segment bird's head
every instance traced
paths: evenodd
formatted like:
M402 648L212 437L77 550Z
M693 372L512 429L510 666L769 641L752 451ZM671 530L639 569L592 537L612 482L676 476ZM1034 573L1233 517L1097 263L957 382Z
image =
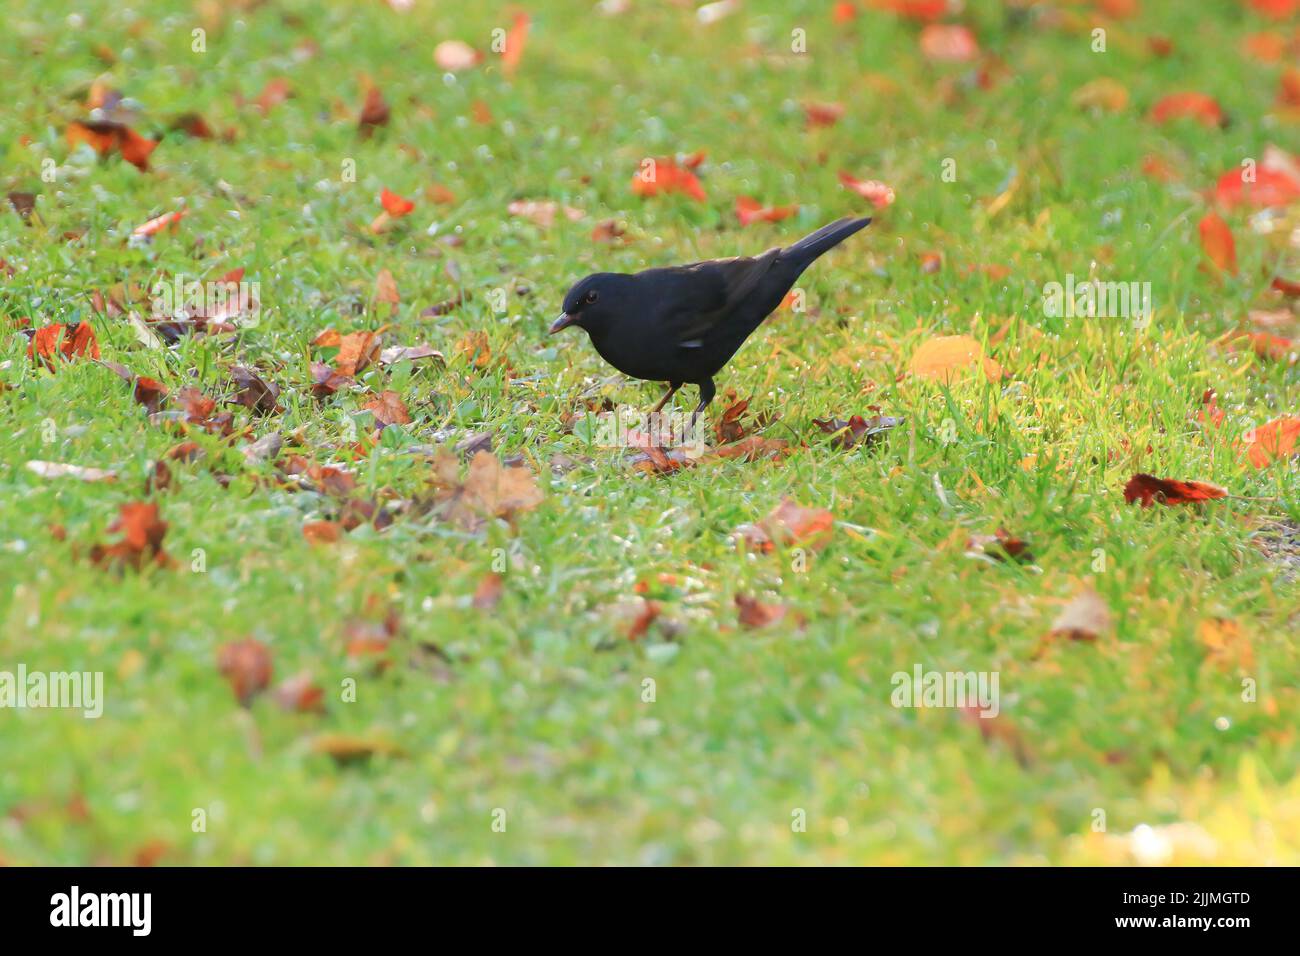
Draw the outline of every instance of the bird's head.
M576 325L591 334L603 329L619 312L621 303L625 298L627 276L613 273L598 273L586 277L572 286L563 299L562 313L552 324L549 331L553 334L567 327Z

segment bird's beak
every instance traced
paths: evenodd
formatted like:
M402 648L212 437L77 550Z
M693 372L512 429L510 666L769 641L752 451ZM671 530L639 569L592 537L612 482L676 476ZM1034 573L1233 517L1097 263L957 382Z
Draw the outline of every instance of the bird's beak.
M554 334L573 324L577 320L577 316L569 313L562 313L553 323L549 330L549 334Z

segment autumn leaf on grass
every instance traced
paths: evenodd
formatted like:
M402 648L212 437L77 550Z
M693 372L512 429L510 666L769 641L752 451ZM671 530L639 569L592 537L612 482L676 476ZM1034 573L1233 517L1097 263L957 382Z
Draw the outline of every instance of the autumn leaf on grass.
M291 87L287 79L282 77L269 80L253 102L256 108L264 115L270 112L270 110L286 101L292 94Z
M397 391L386 390L373 398L362 407L366 410L370 411L382 428L394 424L409 424L411 420L408 410Z
M324 693L323 689L315 683L309 673L301 673L282 682L274 692L275 701L281 709L289 712L321 714L325 712Z
M677 192L684 194L698 202L705 202L707 197L699 180L688 163L680 166L671 156L644 160L639 171L632 177L631 186L633 194L644 198Z
M846 108L840 103L828 102L806 102L804 106L806 124L810 128L834 126L843 116Z
M255 371L242 366L235 366L230 369L233 383L238 391L229 401L238 404L257 414L269 414L283 412L283 408L278 405L279 386L266 381Z
M52 371L56 370L56 358L70 361L78 357L100 358L100 351L92 324L83 321L75 325L55 323L37 329L28 345L27 356Z
M490 452L480 451L471 458L468 474L462 483L459 478L459 461L451 452L440 452L434 461L436 491L433 505L442 517L468 531L476 531L492 518L501 518L511 522L518 513L533 510L542 502L543 495L534 475L527 467L506 467Z
M1208 95L1197 92L1183 92L1166 96L1155 103L1151 110L1150 118L1154 123L1161 124L1180 118L1191 118L1208 127L1221 128L1227 125L1227 119L1216 99Z
M26 464L27 469L43 479L54 479L68 477L87 482L113 482L118 477L114 471L72 464L39 460L28 460Z
M881 435L903 423L904 419L900 417L878 416L869 419L854 414L847 422L831 416L825 419L813 419L813 423L824 433L832 435L831 443L838 448L847 450L859 444L870 445L878 441Z
M217 662L219 671L226 679L240 704L247 707L253 698L269 685L273 670L271 650L262 642L252 637L238 641L228 642L218 647Z
M495 572L489 572L479 581L470 604L477 610L492 610L497 606L504 592L504 576Z
M1255 661L1253 647L1235 620L1215 617L1202 620L1198 626L1198 638L1206 653L1205 664L1224 671L1236 670L1248 674L1253 672Z
M36 195L32 193L10 191L7 196L9 203L24 222L29 223L36 204Z
M1144 509L1155 503L1168 505L1199 502L1225 498L1229 492L1222 487L1204 482L1161 479L1148 474L1140 473L1133 476L1125 486L1123 493L1126 503L1140 502Z
M157 504L147 502L133 502L120 506L118 518L109 526L109 532L120 532L122 536L119 541L110 545L95 545L90 552L91 562L98 566L109 568L130 567L137 570L150 563L164 568L172 562L161 546L169 524L161 519Z
M1237 271L1235 244L1231 230L1225 221L1214 212L1209 212L1200 221L1198 227L1203 250L1208 260L1220 271L1235 275Z
M370 225L370 231L374 234L379 235L388 230L393 222L411 213L415 206L414 201L401 196L384 187L381 191L380 199L382 210Z
M1213 195L1216 201L1225 208L1230 210L1239 206L1266 208L1285 206L1300 198L1300 182L1286 172L1260 164L1248 170L1244 167L1235 167L1223 174L1217 182Z
M972 535L968 541L966 552L967 556L988 559L997 562L1003 562L1008 559L1023 563L1033 563L1034 557L1026 541L1013 535L1003 527L999 527L993 535Z
M337 522L329 520L323 520L304 523L301 530L304 538L311 544L330 544L337 543L343 536L345 529Z
M355 377L377 358L381 350L381 339L375 332L363 331L340 336L335 335L335 342L340 350L335 359L335 369L340 375ZM320 344L322 336L313 344Z
M363 139L372 135L375 129L388 124L390 117L390 108L381 91L377 86L370 86L366 93L365 99L358 120L358 129Z
M922 54L931 61L938 62L964 63L976 59L979 54L979 46L973 33L968 27L957 24L945 24L931 23L922 30L920 36L920 46Z
M766 604L753 597L738 592L734 598L740 625L747 629L761 629L778 623L786 618L790 610L787 606ZM800 615L796 615L792 618L799 628L805 623Z
M1074 92L1071 98L1072 104L1081 109L1102 112L1119 113L1127 106L1129 95L1126 87L1114 79L1106 77L1100 77L1083 85Z
M825 546L829 542L834 526L834 516L825 509L804 507L786 496L773 511L756 524L741 526L736 532L750 548L770 553L776 547L805 547L815 551Z
M434 49L433 58L438 68L446 72L453 73L461 72L472 68L478 64L483 58L481 53L462 41L456 40L441 41Z
M470 330L456 343L456 349L472 367L481 369L487 367L491 363L492 354L487 333L481 330Z
M778 222L796 214L798 210L798 205L790 205L775 207L764 207L756 200L748 196L740 196L735 203L735 211L741 226L747 226L755 222Z
M405 756L405 752L402 748L383 738L351 734L329 733L319 735L312 740L311 749L313 753L328 756L341 766L366 763L373 757L378 756L393 758Z
M579 209L547 200L516 200L509 203L507 211L510 215L528 219L543 228L550 228L560 211L569 221L578 221L584 217L585 213Z
M352 377L341 374L333 367L323 362L311 362L311 369L312 378L311 391L314 398L321 399L328 398L340 389L352 383Z
M151 237L166 228L174 228L187 214L188 210L182 209L162 214L132 229L132 237Z
M524 12L515 13L510 29L506 32L502 54L502 66L504 74L508 77L513 77L521 61L525 47L531 18Z
M405 361L413 362L431 357L445 362L445 357L441 352L426 345L405 347L397 346L382 350L379 359L380 365L389 366Z
M1109 632L1112 625L1112 615L1108 604L1092 587L1084 585L1064 607L1051 626L1048 636L1065 638L1077 641L1093 641Z
M861 180L842 170L839 174L839 181L846 188L868 200L878 209L891 205L895 199L895 191L883 182L872 180Z
M149 140L123 124L111 121L74 121L67 126L66 136L69 146L74 148L81 143L87 143L102 157L117 153L141 171L148 171L149 156L158 145L158 141Z
M920 378L948 383L977 367L981 367L989 381L998 381L1004 377L1003 369L995 360L984 356L981 344L971 336L963 335L933 337L923 343L914 354L910 364L910 372Z
M636 641L645 635L650 627L661 614L661 606L658 601L648 600L643 600L639 610L629 626L627 632L627 640Z
M1237 447L1255 468L1262 469L1277 461L1287 459L1300 454L1300 416L1283 416L1246 432Z

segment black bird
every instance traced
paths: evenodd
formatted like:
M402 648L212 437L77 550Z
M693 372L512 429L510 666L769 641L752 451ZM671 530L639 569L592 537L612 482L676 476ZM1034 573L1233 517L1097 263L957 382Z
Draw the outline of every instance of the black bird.
M713 378L768 315L776 309L804 270L823 254L870 223L872 219L845 217L825 226L786 248L775 247L756 257L737 257L648 270L633 274L597 273L580 280L566 293L561 316L550 326L551 335L573 324L587 331L598 354L621 372L637 379L667 382L668 391L652 411L658 412L684 383L697 384L701 399L692 416L691 425L716 395Z

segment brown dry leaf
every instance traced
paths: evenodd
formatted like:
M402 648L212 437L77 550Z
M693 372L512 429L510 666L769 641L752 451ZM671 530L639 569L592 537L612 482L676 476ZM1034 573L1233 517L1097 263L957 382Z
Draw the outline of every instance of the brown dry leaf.
M427 358L434 358L444 362L445 358L441 352L425 345L406 347L394 347L382 350L379 359L380 364L386 366L392 365L402 361L416 361Z
M512 520L516 514L536 508L544 498L532 472L527 467L504 467L494 454L484 451L477 452L471 460L467 476L463 483L458 480L459 461L453 453L441 450L434 459L435 483L438 487L435 503L443 518L469 531L477 530L493 517Z
M1002 562L1008 559L1024 563L1032 563L1034 559L1026 541L1012 535L1004 527L999 527L993 535L972 535L967 544L967 555L974 557L985 557L994 561Z
M111 545L95 545L90 552L91 561L98 566L113 568L131 567L138 570L148 562L163 567L170 565L170 559L163 550L162 543L168 527L167 523L161 520L158 505L148 502L131 502L119 507L119 517L109 526L109 532L122 532L122 539Z
M385 390L362 407L371 412L377 422L383 427L395 424L409 424L411 420L408 410L397 391Z
M382 738L349 734L331 733L317 736L313 741L311 747L313 753L327 755L341 765L353 764L368 761L372 756L400 757L405 755L404 751L396 745Z
M377 302L389 304L391 312L395 312L401 301L400 295L394 278L390 270L384 268L378 275L376 281L375 297Z
M859 444L870 445L878 441L881 435L903 423L904 419L900 417L878 416L868 419L854 414L847 422L833 417L825 419L814 419L813 422L822 432L833 435L832 444L836 447L847 450Z
M325 710L323 689L313 681L310 673L301 673L282 682L276 689L274 695L277 704L285 711L303 713L323 713Z
M327 398L342 388L352 383L352 377L340 373L333 367L322 362L313 362L311 366L312 378L311 391L314 398L321 399Z
M387 125L390 118L390 108L378 86L371 86L367 91L358 122L358 128L362 138L368 138L377 127Z
M627 632L628 641L636 641L645 635L649 628L661 613L661 606L657 601L647 600L642 603L641 609L633 620Z
M783 547L800 546L816 551L825 546L829 542L834 526L834 516L825 509L804 507L786 496L772 512L755 525L746 525L736 530L751 548L765 552L769 552L779 545Z
M459 340L456 347L458 352L464 355L474 368L485 368L491 361L491 351L487 334L481 330L472 330Z
M230 371L233 383L239 391L230 399L231 403L242 405L256 414L270 414L284 411L277 403L280 391L279 386L266 381L254 370L241 366L233 366Z
M358 374L378 356L381 350L381 339L375 332L361 331L339 336L337 342L339 350L335 360L335 367L339 374L352 377Z
M269 685L273 673L272 656L269 648L259 640L250 637L243 640L223 644L218 650L217 662L220 673L226 678L241 705L248 706L254 696Z
M747 629L759 629L779 622L787 616L788 608L783 605L770 605L762 603L755 598L737 593L734 598L738 611L738 619L740 624Z
M305 539L313 544L332 544L340 540L344 532L342 526L334 521L325 520L305 523L302 527L302 533Z
M1112 625L1112 615L1109 607L1103 598L1090 586L1085 585L1065 606L1052 625L1048 635L1055 637L1063 637L1073 640L1092 641L1109 632Z
M504 589L504 578L500 573L490 572L483 577L477 586L472 599L472 607L481 610L490 610L496 607L502 596Z
M984 356L981 344L971 336L963 335L935 337L922 344L914 354L910 364L911 373L921 378L949 382L975 367L982 366L987 377L992 381L999 381L1004 375L1002 368L992 359Z

